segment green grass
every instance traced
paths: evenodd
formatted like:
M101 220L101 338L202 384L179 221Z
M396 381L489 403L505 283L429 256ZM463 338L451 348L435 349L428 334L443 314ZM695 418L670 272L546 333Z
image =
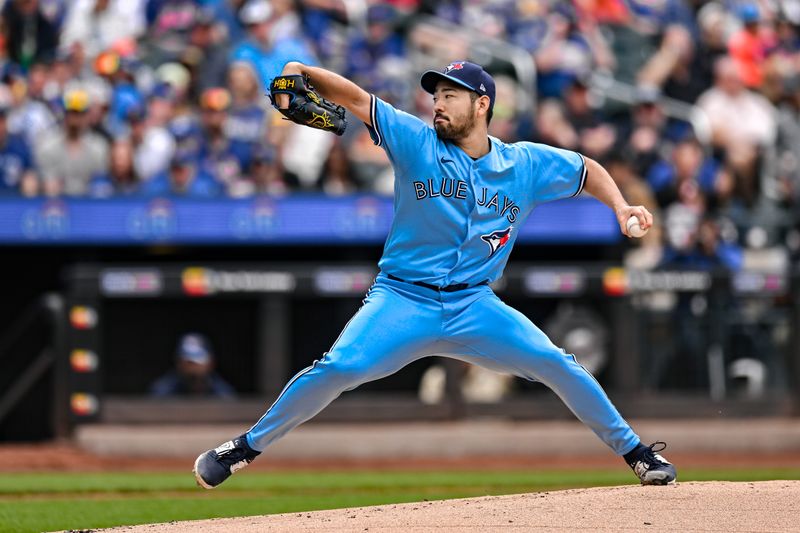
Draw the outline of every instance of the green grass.
M613 470L549 471L341 472L243 472L215 491L202 491L195 486L192 476L184 473L4 474L0 475L0 532L28 532L94 528L180 520L295 512L346 507L540 491L579 487L631 484L635 481L629 472L622 468ZM776 479L800 479L800 469L727 469L723 470L681 470L681 480L754 481Z

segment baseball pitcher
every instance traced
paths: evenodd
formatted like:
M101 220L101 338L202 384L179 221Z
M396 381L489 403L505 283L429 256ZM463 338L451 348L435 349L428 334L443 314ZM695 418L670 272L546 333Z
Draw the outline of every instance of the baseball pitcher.
M609 174L598 163L577 153L531 142L507 144L487 135L495 98L495 81L480 65L457 60L440 71L426 71L421 78L422 89L433 95L433 127L368 93L345 78L324 69L291 62L271 84L271 101L291 121L340 134L346 129L345 109L368 127L374 142L386 151L395 171L394 221L379 264L380 271L363 304L325 355L293 377L263 416L246 433L198 456L193 469L199 486L214 488L293 428L313 417L343 392L394 373L415 360L437 353L546 384L616 454L622 456L643 484L662 485L676 481L676 469L658 453L666 445L644 445L590 373L571 355L556 346L526 316L502 302L488 285L501 277L518 232L537 204L588 192L613 209L623 234L630 235L626 223L633 215L645 231L653 224L653 216L642 206L628 206Z

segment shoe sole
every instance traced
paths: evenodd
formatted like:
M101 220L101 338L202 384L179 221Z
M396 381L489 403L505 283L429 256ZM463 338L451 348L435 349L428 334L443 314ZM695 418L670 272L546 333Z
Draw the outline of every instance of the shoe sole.
M642 482L641 485L644 486L662 486L673 485L677 482L674 480L668 481L666 482L662 480L654 480L650 482Z
M198 472L198 464L200 460L204 454L200 454L196 459L192 471L195 477L197 485L205 489L211 490L217 487L210 485L205 482Z
M673 479L668 480L664 478L653 478L646 480L641 480L641 484L645 486L649 485L662 486L668 485L672 485L676 483L676 478L671 478Z

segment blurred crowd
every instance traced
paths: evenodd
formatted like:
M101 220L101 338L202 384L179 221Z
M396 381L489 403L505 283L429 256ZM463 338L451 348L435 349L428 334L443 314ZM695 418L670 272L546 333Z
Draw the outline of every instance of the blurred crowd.
M664 222L644 239L636 263L741 268L745 249L800 249L800 234L795 230L800 192L800 0L483 0L347 0L7 0L1 2L0 81L0 192L6 195L106 197L125 195L171 195L238 198L308 191L339 195L362 191L391 194L394 180L386 155L372 144L366 129L352 122L342 138L288 123L273 109L265 95L269 81L289 59L326 66L399 107L430 121L432 98L418 88L419 71L472 55L473 45L502 42L535 64L534 75L514 68L499 54L475 58L496 76L498 96L489 133L507 141L529 140L580 151L606 165L630 202L647 205ZM616 86L632 89L621 98ZM612 89L597 80L615 80Z

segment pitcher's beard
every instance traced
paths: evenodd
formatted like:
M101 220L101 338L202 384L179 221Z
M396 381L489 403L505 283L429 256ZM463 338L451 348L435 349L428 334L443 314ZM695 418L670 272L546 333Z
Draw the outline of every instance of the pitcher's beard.
M435 123L434 126L438 138L442 140L447 140L454 141L468 136L475 125L476 119L474 115L465 117L465 121L458 125L455 125L450 121Z

